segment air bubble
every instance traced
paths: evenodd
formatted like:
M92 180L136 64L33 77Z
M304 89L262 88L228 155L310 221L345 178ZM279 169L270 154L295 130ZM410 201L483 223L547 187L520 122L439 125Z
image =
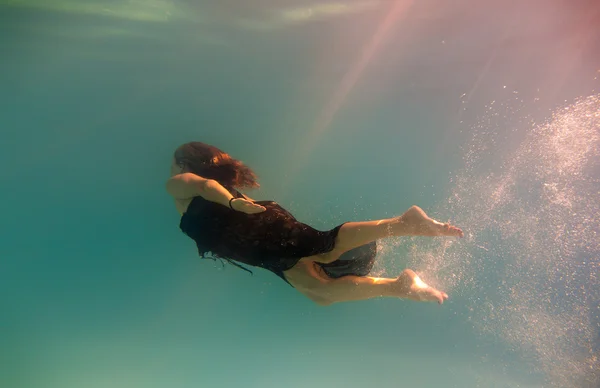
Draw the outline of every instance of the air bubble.
M596 176L600 166L600 95L592 95L553 111L545 122L535 123L529 117L515 117L525 107L522 99L489 105L484 116L472 127L473 135L464 158L466 167L454 176L449 198L435 211L464 229L466 238L456 245L435 241L411 245L409 257L415 267L424 268L441 280L439 287L449 292L459 292L468 299L468 318L481 335L494 337L514 348L525 364L531 362L528 368L542 371L546 377L546 386L568 388L600 386L598 374L589 372L600 370L598 340L600 320L600 280L597 275L600 268L600 202L598 198L600 182ZM507 135L524 136L518 146L506 151L516 140Z

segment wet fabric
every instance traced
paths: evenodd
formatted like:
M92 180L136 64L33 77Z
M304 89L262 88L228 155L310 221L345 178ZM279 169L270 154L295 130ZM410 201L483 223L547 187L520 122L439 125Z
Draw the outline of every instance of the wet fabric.
M282 273L292 268L301 258L329 252L334 248L336 237L342 224L328 231L319 231L308 225L298 221L294 216L274 201L254 201L266 208L265 212L250 215L233 210L225 206L206 200L201 197L195 197L180 220L180 229L195 241L200 257L224 259L235 265L248 270L237 263L267 269L287 281ZM334 278L350 275L365 276L372 267L376 252L376 245L372 243L346 252L335 262L327 264L319 264L328 275ZM227 188L237 199L244 196L233 188Z
M377 247L376 242L371 242L371 243L360 246L342 254L339 259L331 263L325 264L316 263L318 264L330 278L339 278L350 275L359 276L367 276L370 272L374 264L377 253Z

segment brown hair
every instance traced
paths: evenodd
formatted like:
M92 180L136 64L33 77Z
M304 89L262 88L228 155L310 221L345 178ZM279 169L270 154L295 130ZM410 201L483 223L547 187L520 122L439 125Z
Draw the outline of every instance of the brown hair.
M216 147L200 142L189 142L178 147L174 153L175 163L179 166L193 173L208 179L212 179L218 181L222 186L237 188L259 188L256 175L252 170L240 161L233 158L223 151Z

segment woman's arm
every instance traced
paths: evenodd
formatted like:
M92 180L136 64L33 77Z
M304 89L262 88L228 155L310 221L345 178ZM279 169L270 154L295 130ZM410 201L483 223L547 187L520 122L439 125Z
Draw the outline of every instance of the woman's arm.
M166 187L168 192L176 199L188 199L198 196L202 196L204 199L229 207L229 200L233 198L233 195L225 188L215 180L207 179L192 173L183 173L171 177L167 182Z
M218 182L211 179L207 179L192 173L183 173L174 176L169 179L166 184L167 191L176 199L187 199L200 196L209 201L228 207L230 206L230 201L234 197L229 191ZM261 212L266 210L264 207L242 198L239 198L231 202L231 205L234 210L250 214Z

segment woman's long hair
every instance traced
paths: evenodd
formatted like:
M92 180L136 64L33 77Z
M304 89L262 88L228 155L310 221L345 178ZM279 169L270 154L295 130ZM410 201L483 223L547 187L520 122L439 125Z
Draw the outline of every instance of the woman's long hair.
M200 142L189 142L178 147L174 154L175 163L188 171L201 176L207 179L212 179L218 181L221 185L238 189L245 188L259 188L256 175L252 170L240 161L233 158L223 151L216 147Z

